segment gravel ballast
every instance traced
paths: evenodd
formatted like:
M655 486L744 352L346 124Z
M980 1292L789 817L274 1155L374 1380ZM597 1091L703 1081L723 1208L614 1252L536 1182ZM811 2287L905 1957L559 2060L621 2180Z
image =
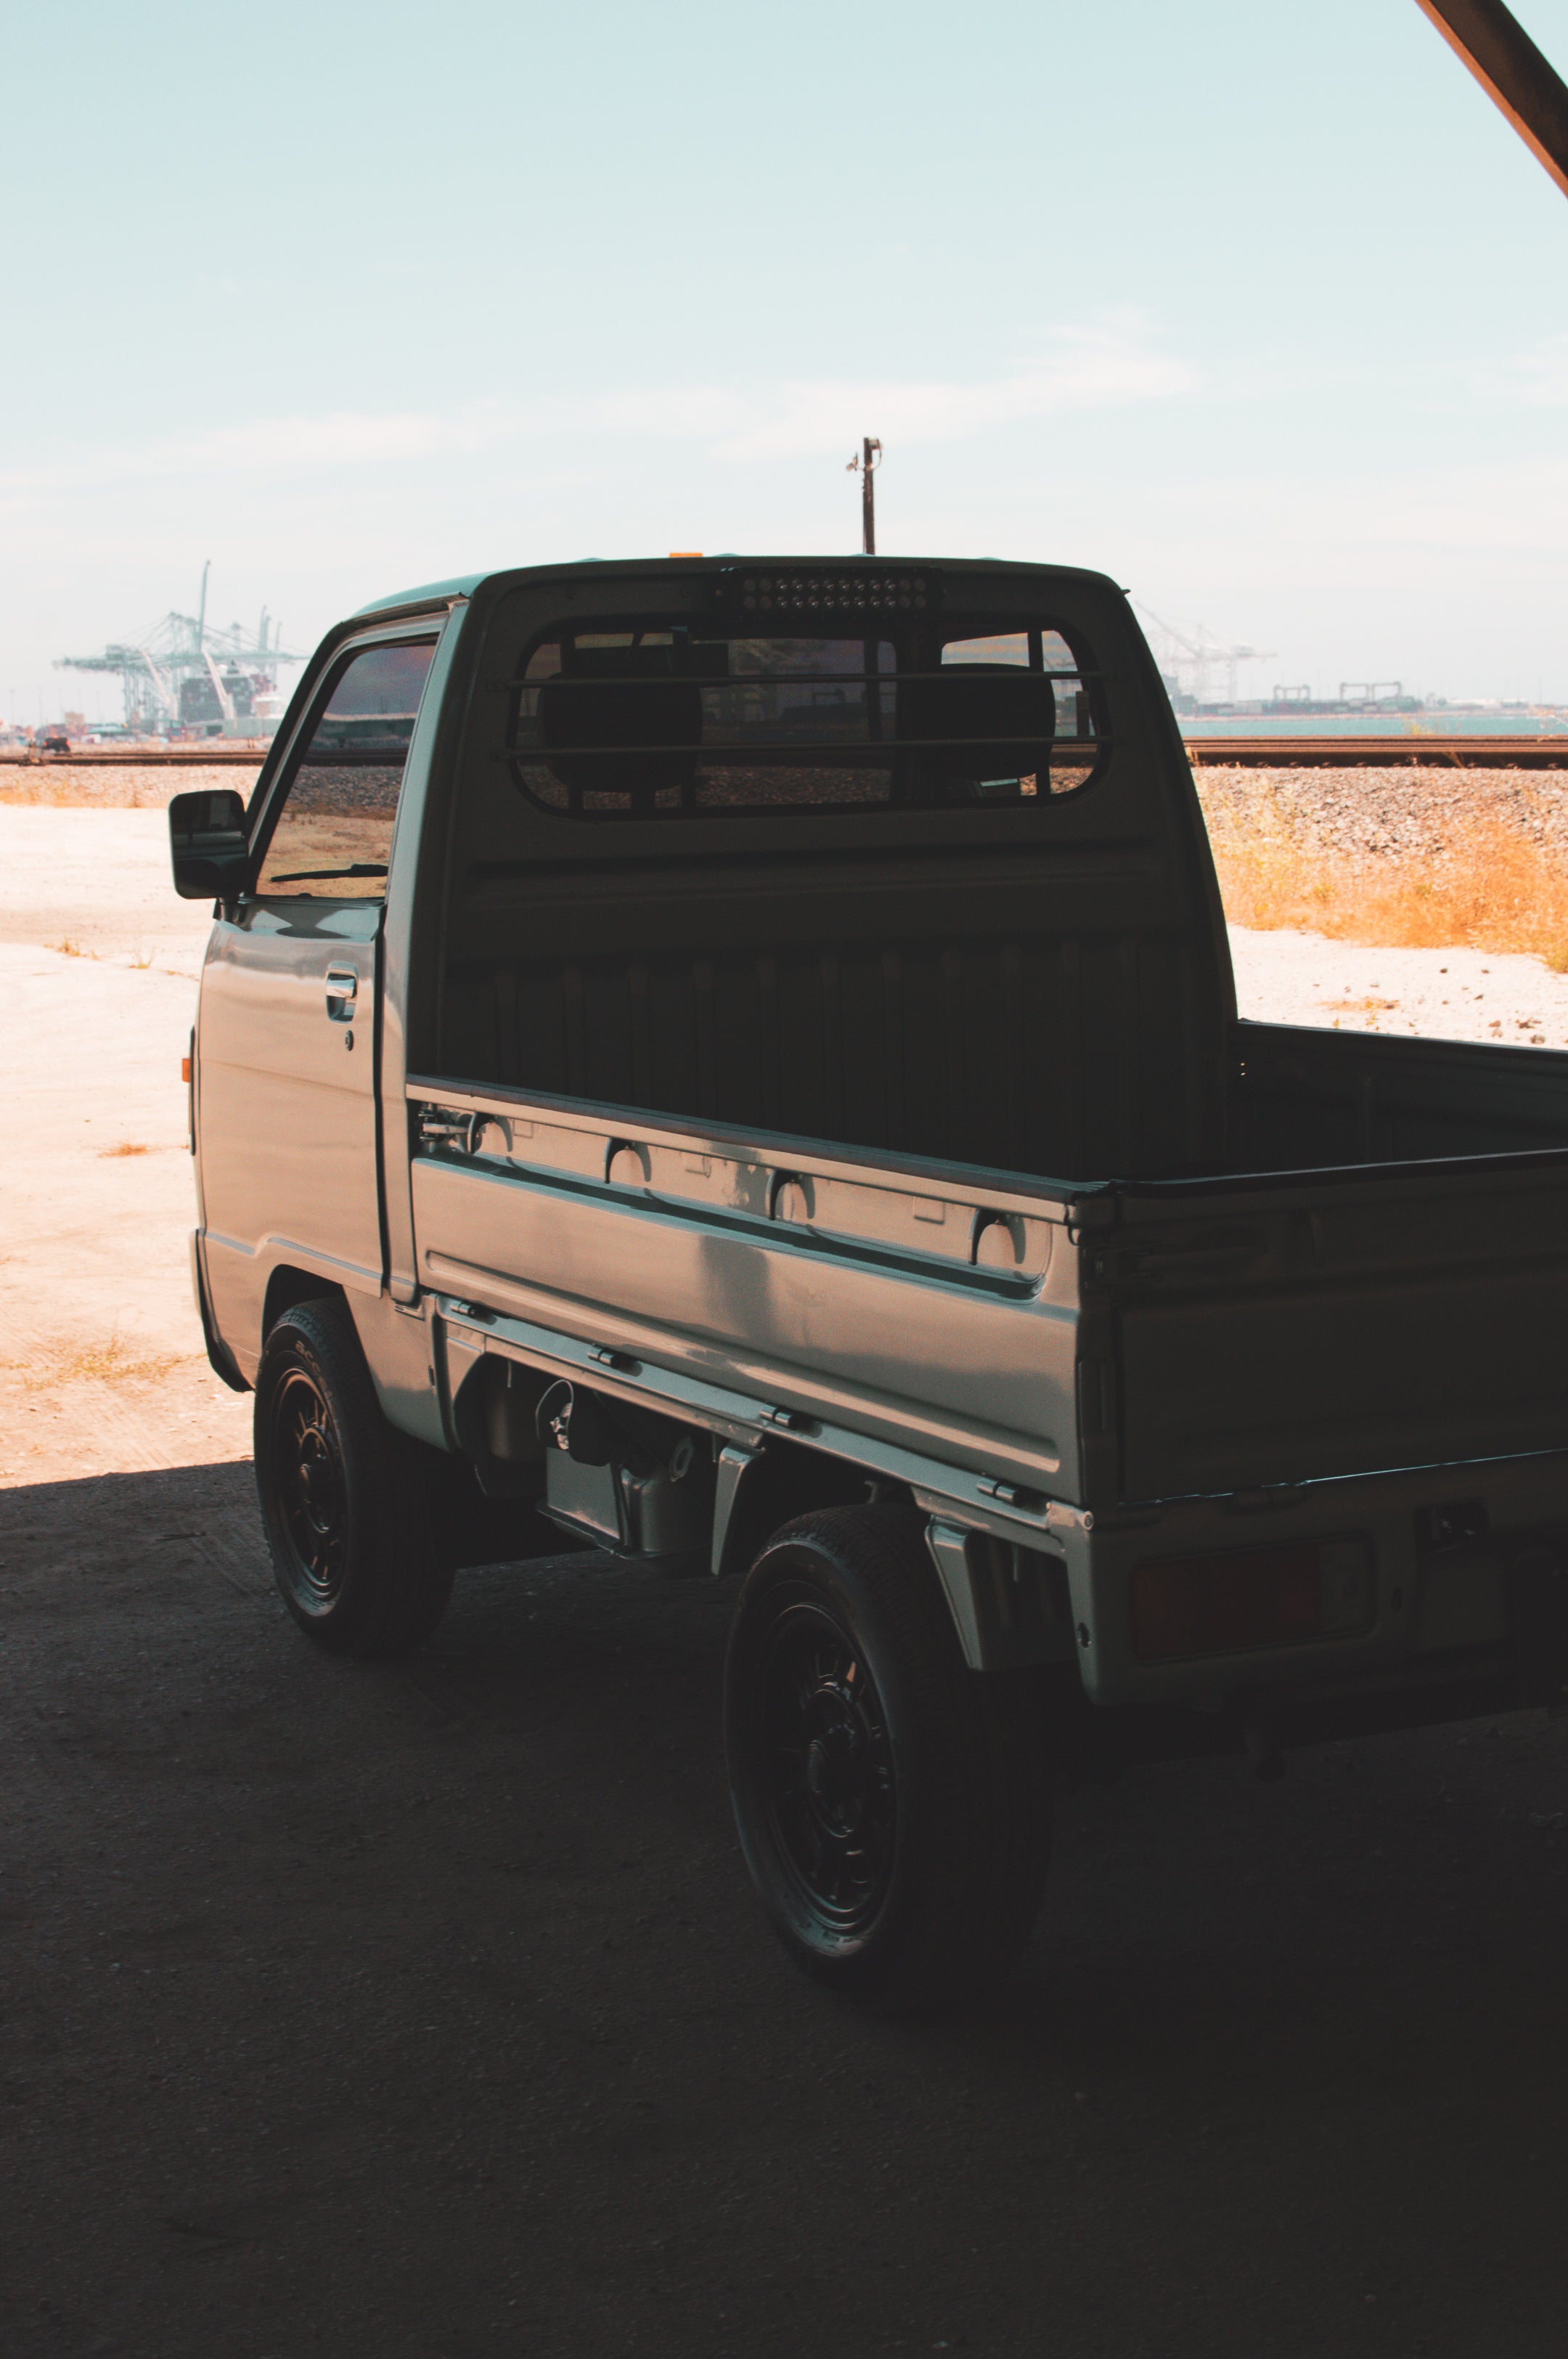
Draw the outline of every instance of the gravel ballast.
M1211 829L1222 832L1239 828L1291 837L1304 845L1363 869L1381 862L1427 859L1476 825L1499 821L1568 860L1568 773L1435 767L1260 768L1206 765L1194 771L1199 797Z
M247 799L260 766L260 756L253 767L241 763L156 764L69 762L0 765L0 805L165 810L175 794L203 789L232 789Z

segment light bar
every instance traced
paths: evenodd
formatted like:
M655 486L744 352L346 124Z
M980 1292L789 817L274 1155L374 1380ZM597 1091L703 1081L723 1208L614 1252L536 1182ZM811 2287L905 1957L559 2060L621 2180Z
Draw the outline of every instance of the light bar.
M747 614L892 614L926 611L930 591L925 576L878 570L848 573L775 571L745 575L739 582L740 604Z

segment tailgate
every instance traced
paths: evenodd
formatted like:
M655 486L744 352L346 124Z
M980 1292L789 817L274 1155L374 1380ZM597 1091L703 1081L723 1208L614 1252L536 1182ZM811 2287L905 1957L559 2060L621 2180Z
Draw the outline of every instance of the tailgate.
M1084 1239L1086 1294L1108 1293L1119 1371L1119 1456L1122 1497L1142 1499L1244 1488L1568 1446L1568 1155L1552 1154L1127 1190L1109 1236Z

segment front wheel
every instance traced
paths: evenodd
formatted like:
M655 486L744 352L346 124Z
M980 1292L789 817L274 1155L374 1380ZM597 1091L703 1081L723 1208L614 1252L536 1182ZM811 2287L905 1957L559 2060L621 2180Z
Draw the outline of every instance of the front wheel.
M799 1966L831 1987L901 2008L928 2008L998 1978L1025 1944L1039 1906L1049 1854L1049 1786L1037 1683L1028 1673L978 1674L966 1668L914 1513L896 1506L822 1510L782 1528L754 1564L739 1603L726 1669L726 1739L732 1799L746 1864L776 1932Z
M326 1299L297 1306L280 1319L267 1337L255 1386L254 1475L276 1579L285 1603L303 1630L324 1647L365 1657L400 1653L432 1631L449 1598L453 1574L437 1549L427 1467L419 1444L394 1429L384 1417L351 1320L340 1304Z

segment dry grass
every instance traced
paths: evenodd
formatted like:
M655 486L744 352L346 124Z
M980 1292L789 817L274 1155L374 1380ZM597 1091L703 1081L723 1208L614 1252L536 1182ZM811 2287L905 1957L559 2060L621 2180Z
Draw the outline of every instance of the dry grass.
M109 1382L153 1381L166 1375L179 1363L180 1354L164 1353L135 1357L115 1334L103 1344L77 1347L54 1363L49 1372L54 1382L65 1382L89 1380Z
M108 1159L146 1156L153 1151L147 1145L124 1141L109 1148L99 1151L99 1159Z
M1380 947L1462 947L1538 955L1556 973L1568 972L1568 861L1500 818L1479 820L1455 830L1441 852L1422 860L1353 861L1323 852L1294 832L1281 815L1244 811L1224 803L1209 810L1209 828L1227 917L1238 925L1264 929L1292 928Z
M103 1343L72 1346L29 1359L0 1363L5 1368L25 1373L31 1391L50 1388L58 1385L84 1381L124 1383L157 1381L166 1375L188 1355L164 1353L136 1356L114 1332Z

